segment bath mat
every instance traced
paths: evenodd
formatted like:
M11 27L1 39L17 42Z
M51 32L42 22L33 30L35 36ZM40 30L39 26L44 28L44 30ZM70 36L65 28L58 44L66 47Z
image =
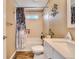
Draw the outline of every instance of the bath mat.
M16 52L15 59L33 59L34 55L32 52L27 52L29 51L25 52L27 51L18 51L20 52Z

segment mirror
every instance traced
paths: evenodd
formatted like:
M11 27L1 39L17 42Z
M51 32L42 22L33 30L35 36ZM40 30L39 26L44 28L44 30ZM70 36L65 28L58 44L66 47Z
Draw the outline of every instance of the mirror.
M70 28L74 28L75 26L75 0L67 0L67 27Z

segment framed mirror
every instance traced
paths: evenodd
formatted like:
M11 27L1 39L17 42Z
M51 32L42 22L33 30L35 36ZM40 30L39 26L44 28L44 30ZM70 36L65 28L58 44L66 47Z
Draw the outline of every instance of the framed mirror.
M75 28L75 0L67 0L67 27L70 28Z

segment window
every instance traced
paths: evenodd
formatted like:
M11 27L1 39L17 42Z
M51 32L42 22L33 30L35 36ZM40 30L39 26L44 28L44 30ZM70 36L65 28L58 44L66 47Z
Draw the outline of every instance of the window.
M39 16L35 15L29 15L31 16L26 16L26 19L30 19L35 20L39 18Z

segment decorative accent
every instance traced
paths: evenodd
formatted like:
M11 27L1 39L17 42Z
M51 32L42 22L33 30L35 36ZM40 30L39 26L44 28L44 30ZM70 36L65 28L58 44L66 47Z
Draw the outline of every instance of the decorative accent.
M56 4L54 4L54 6L51 11L52 11L51 16L52 14L55 18L56 14L58 14L58 10L57 12L58 8L58 5Z
M45 36L43 32L41 32L41 39L45 38Z
M30 34L30 29L26 29L26 33L29 34Z
M48 35L52 36L50 37L53 38L54 34L54 33L50 28L49 31Z

